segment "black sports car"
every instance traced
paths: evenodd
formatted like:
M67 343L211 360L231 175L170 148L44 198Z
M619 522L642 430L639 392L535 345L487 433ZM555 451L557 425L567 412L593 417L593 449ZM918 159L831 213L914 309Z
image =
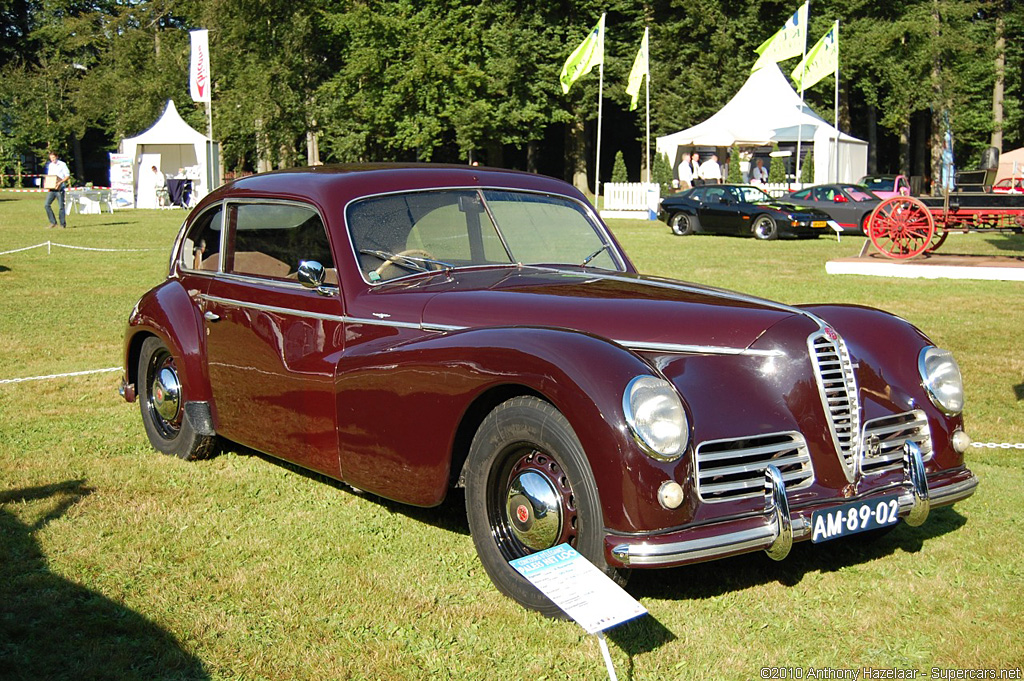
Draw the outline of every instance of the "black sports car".
M876 206L883 200L865 186L845 183L811 186L792 193L783 200L797 205L808 206L824 211L845 229L843 233L866 234L867 221Z
M734 185L722 184L697 187L662 199L658 218L667 223L675 235L684 236L695 233L713 233L751 236L763 240L773 240L782 236L815 237L831 228L829 215L817 209L790 205L775 199L758 187L750 185Z

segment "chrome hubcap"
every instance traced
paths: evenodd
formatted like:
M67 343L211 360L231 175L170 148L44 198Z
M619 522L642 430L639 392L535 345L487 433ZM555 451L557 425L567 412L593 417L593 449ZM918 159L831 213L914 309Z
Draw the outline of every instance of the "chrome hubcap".
M535 551L550 548L562 534L563 520L561 496L548 479L535 470L527 470L513 477L508 491L506 502L506 512L513 533L522 544Z
M181 387L177 375L173 368L166 366L160 368L154 378L151 395L151 400L154 411L163 419L168 422L176 421L180 408Z

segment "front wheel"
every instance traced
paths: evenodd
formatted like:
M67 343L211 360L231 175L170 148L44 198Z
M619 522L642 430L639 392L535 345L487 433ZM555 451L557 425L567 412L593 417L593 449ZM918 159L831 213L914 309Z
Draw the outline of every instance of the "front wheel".
M603 547L603 516L595 481L581 444L565 417L550 404L534 397L517 397L502 403L485 418L473 439L465 468L466 504L470 531L481 562L495 586L503 593L528 608L550 617L564 616L559 608L509 565L509 561L567 542L587 559L621 583L625 583L625 574L609 567L605 561Z
M186 387L183 383L176 360L163 341L156 337L149 337L143 343L140 354L137 373L138 397L143 423L151 444L160 452L186 460L194 460L209 457L214 451L216 437L197 434L185 414Z
M752 227L752 232L755 238L759 240L776 240L778 237L778 228L776 223L769 215L761 215L756 218Z

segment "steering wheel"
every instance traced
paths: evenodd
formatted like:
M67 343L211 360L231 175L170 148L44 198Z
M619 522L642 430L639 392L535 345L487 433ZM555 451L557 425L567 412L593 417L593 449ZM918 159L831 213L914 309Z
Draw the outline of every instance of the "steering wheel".
M382 274L390 268L403 267L400 260L404 257L421 258L429 260L435 260L434 256L425 250L419 249L407 249L392 256L387 259L373 271L381 280L389 279ZM437 266L432 263L423 263L424 269L429 269Z

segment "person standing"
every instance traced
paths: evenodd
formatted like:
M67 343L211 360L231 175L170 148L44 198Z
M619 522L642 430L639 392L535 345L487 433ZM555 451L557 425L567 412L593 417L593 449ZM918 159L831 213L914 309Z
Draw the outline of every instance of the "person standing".
M685 190L690 189L693 185L693 171L689 154L684 154L678 168L678 178L680 190Z
M700 178L704 181L704 184L721 184L722 178L722 174L717 155L713 154L710 158L700 165L699 174Z
M70 178L70 172L66 163L58 158L57 154L51 150L49 154L49 162L47 166L47 176L56 176L56 182L54 186L49 187L48 194L45 205L45 211L49 220L49 228L56 228L58 221L50 207L54 200L59 200L59 220L61 228L66 228L66 209L65 196L66 184Z
M700 177L699 171L700 169L700 157L699 153L695 151L692 155L690 160L691 170L691 181L694 186L700 186L704 184Z
M752 184L763 184L767 183L768 177L768 169L763 166L763 159L759 157L756 160L755 168L751 171L751 175L750 179Z

